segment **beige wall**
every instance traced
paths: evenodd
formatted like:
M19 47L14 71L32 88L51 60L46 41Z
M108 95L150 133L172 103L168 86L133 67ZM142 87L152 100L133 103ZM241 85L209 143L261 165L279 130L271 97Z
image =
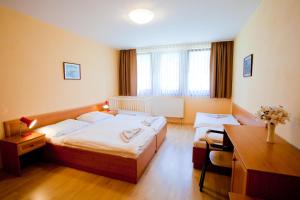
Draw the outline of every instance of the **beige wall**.
M233 97L233 101L255 114L261 105L282 105L290 112L292 117L290 122L285 125L279 125L277 128L277 133L291 143L300 149L300 60L300 0L263 0L261 4L246 25L238 35L235 41ZM253 69L253 76L249 78L243 78L242 73L243 58L252 53L254 54Z
M184 98L184 117L182 121L180 119L176 118L168 118L168 122L175 123L193 124L195 120L196 113L198 112L215 113L226 114L230 114L231 112L232 103L231 99L223 99L219 98L219 99L215 98L201 97L195 97L187 96L185 97Z
M199 97L185 97L185 109L184 111L185 113L183 122L187 124L193 124L195 118L196 112L218 113L225 114L231 113L231 100L229 99L215 99Z
M117 71L118 51L112 49L67 32L29 17L22 15L10 10L0 7L0 24L1 28L0 35L0 89L1 93L0 98L0 139L3 135L2 121L13 119L22 116L49 112L93 104L105 100L108 96L117 95L118 88ZM64 80L62 63L65 61L72 62L81 64L81 72L82 80L78 81Z

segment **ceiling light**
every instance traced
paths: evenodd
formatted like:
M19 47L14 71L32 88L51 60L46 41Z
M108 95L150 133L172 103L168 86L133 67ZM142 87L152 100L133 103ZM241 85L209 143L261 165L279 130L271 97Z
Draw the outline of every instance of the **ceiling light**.
M153 19L154 15L152 11L145 9L134 9L136 10L132 10L129 14L129 18L134 22L138 24L145 24L149 22Z

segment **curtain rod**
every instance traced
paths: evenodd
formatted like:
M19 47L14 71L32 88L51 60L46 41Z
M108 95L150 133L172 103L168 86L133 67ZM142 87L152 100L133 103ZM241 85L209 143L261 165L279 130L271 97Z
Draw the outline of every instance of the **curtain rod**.
M138 48L136 49L138 53L147 52L159 51L174 50L185 50L202 49L210 49L211 45L211 43L191 43L189 44L182 44L166 45L154 46L148 47L144 47Z

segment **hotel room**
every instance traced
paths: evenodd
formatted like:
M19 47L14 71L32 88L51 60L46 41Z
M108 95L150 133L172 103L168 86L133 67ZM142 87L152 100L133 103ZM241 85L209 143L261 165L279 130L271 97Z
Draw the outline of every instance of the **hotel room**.
M240 200L263 199L300 199L300 70L300 0L97 0L25 0L0 0L0 150L0 199L121 199L153 199L162 200L223 199Z

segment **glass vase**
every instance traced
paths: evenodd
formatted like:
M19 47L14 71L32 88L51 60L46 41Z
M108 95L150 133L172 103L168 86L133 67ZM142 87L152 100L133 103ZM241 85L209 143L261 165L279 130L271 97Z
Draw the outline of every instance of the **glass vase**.
M270 143L274 143L275 133L275 131L276 125L272 123L268 122L268 127L267 125L268 129L267 142Z

